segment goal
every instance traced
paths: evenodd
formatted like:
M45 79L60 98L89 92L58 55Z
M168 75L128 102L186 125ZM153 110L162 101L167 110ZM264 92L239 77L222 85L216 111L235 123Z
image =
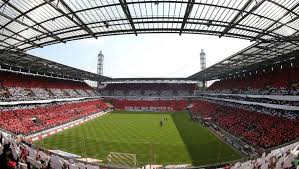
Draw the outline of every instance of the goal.
M132 166L136 166L137 161L136 158L136 154L123 153L115 152L110 152L107 157L107 160L109 164L121 165Z

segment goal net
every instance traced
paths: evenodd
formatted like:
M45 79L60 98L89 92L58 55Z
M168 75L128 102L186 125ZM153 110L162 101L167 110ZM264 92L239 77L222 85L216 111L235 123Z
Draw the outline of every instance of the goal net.
M114 152L110 152L107 157L107 160L109 164L123 165L130 166L136 166L136 154L122 153Z

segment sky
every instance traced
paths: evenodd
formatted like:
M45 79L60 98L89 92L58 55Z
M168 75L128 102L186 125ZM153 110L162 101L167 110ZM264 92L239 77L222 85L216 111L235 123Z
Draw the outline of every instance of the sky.
M249 46L252 42L245 40L224 37L220 38L216 36L183 34L180 36L177 34L139 34L138 36L132 35L123 35L100 37L97 39L86 39L67 42L66 44L57 44L31 50L27 52L36 56L44 58L70 66L96 73L97 69L97 56L100 50L104 55L104 75L109 77L118 78L162 77L187 77L200 71L200 50L204 49L207 59L207 66L214 64Z

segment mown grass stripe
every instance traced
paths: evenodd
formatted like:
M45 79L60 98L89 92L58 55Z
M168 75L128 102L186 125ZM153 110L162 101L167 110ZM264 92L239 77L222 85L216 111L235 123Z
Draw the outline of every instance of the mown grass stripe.
M197 123L191 122L187 113L182 112L174 113L127 112L123 111L116 111L90 121L86 123L64 131L49 137L40 142L36 142L37 145L42 146L48 149L60 149L64 151L74 153L83 156L105 160L110 152L131 153L136 154L138 165L142 165L150 163L163 164L169 164L192 163L195 165L202 165L239 159L241 157L228 146L224 144L204 127ZM160 127L159 123L162 118L168 118L163 127Z

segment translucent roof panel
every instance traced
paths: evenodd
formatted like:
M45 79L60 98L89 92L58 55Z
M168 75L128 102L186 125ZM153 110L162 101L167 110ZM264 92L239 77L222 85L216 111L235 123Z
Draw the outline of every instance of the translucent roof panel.
M295 56L298 56L299 48L299 42L295 42L273 42L269 43L257 42L254 44L221 61L189 77L189 79L208 80L213 80L221 78L225 78L233 72L239 72L250 71L269 66L275 64L277 60L284 61L288 61L294 59Z
M57 43L63 43L70 40L94 37L127 34L157 33L161 32L166 33L189 33L231 37L266 43L266 42L287 41L298 41L299 24L299 1L295 0L242 0L238 1L232 0L137 0L30 0L23 1L17 0L0 0L0 32L3 43L1 47L5 49L22 51Z

